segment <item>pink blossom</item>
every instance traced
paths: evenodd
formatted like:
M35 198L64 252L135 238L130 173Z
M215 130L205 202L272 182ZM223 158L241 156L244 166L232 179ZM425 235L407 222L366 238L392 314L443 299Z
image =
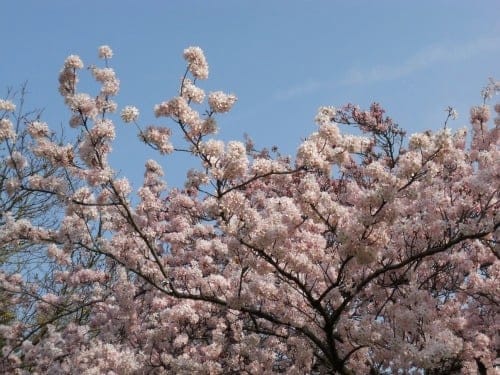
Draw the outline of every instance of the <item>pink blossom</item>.
M95 100L87 94L80 93L74 95L67 98L68 105L72 110L77 112L83 116L87 116L93 118L97 115L97 110Z
M0 111L10 112L14 112L16 108L15 104L13 103L9 100L0 99Z
M94 76L95 80L101 83L105 83L110 81L114 81L117 79L114 70L110 68L102 68L92 67L91 71L93 76Z
M107 96L112 96L117 95L117 94L119 90L120 84L119 80L115 79L113 80L108 80L103 83L101 90L101 94Z
M5 183L5 190L9 196L13 196L19 189L21 185L21 183L18 178L9 178Z
M483 122L483 123L488 121L490 117L490 114L489 107L488 107L484 105L482 106L478 106L471 108L470 114L470 118L472 123L479 122Z
M83 67L84 66L82 61L79 56L75 55L71 55L67 57L64 63L64 67L66 68L77 69L82 69Z
M218 130L217 123L213 117L209 117L202 122L201 127L201 133L205 135L212 134L216 134Z
M51 244L47 249L47 254L51 257L55 259L59 264L67 265L71 264L71 259L69 255L54 244Z
M113 55L113 52L111 48L107 45L103 45L98 48L98 54L99 58L104 59L111 59Z
M152 145L158 149L162 154L168 154L173 152L173 147L170 141L170 137L171 133L170 129L164 127L148 126L146 130L141 133L140 138L147 143Z
M318 110L317 114L315 118L315 122L319 125L324 125L331 124L331 123L334 119L336 114L336 110L334 107L328 106L323 106L318 109Z
M29 187L33 189L45 190L61 194L67 193L68 189L67 181L60 177L56 176L50 176L46 177L35 175L28 178Z
M182 82L181 92L183 97L194 102L195 103L202 103L205 98L205 92L200 88L195 86L193 82L187 78L185 78Z
M197 47L189 47L184 50L184 59L188 62L188 66L189 70L194 77L198 79L208 79L208 65L205 58L204 54L201 48Z
M218 113L222 113L229 112L235 103L237 99L235 95L231 94L226 94L221 91L218 91L209 93L208 102L212 111Z
M95 282L98 281L103 281L106 279L106 275L102 272L100 271L96 271L88 269L81 269L81 270L74 272L70 277L68 281L72 284L89 283Z
M16 138L16 134L13 128L12 122L9 119L3 118L1 119L0 120L0 141L8 140L8 139L12 140Z
M174 347L175 347L179 348L184 346L188 343L189 339L189 337L184 333L176 337L173 343Z
M183 97L177 97L169 101L156 105L154 109L156 117L171 117L177 119L183 123L190 125L194 125L199 122L200 122L199 115L197 112L190 108L187 102Z
M117 193L125 197L126 196L131 193L132 189L129 182L126 178L123 178L115 180L113 186Z
M50 135L50 131L48 126L46 123L39 121L35 121L31 123L30 123L27 128L30 135L34 138L41 138L46 137Z
M122 109L120 116L125 123L135 122L137 119L139 115L139 111L136 107L132 106L127 106Z
M26 158L18 151L13 151L11 155L7 160L7 166L8 166L14 169L23 169L27 167L28 166L28 162Z
M235 178L243 175L247 169L248 165L248 160L246 154L246 149L243 143L234 141L230 141L227 145L223 163L224 175L225 178Z
M57 145L45 139L41 139L38 143L33 150L34 154L38 156L43 157L55 164L64 165L69 165L73 163L74 157L74 153L72 145L68 144L63 146Z

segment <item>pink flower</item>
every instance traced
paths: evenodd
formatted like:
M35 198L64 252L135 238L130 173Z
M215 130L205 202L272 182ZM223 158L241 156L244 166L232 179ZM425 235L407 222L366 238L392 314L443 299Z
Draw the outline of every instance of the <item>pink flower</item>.
M208 70L208 65L205 58L204 54L201 48L197 47L189 47L184 50L184 57L188 64L188 68L191 73L195 78L200 79L207 79L209 71Z
M113 55L113 52L111 48L107 45L103 45L98 48L98 54L99 58L104 59L111 59Z
M87 94L79 93L74 95L67 98L67 102L70 107L73 111L77 112L82 115L94 118L98 113L95 100Z
M16 107L11 101L7 100L0 99L0 111L10 112L14 112L16 108Z
M194 85L192 81L186 78L183 81L183 85L181 89L182 96L188 100L190 100L194 102L195 103L202 103L205 97L205 92L200 88Z
M208 100L210 107L212 111L218 113L222 113L230 111L237 99L235 95L231 94L226 94L221 91L211 92L209 95Z
M132 106L127 106L122 109L120 116L125 123L135 122L137 119L139 115L139 111L136 107Z
M8 157L7 164L8 166L14 169L19 169L19 170L27 167L28 166L28 162L26 158L18 151L14 151L11 155L9 159Z
M187 125L194 126L201 123L198 112L192 109L187 102L183 97L176 97L172 99L155 106L154 110L156 117L170 117L178 120Z
M18 178L9 178L5 183L5 190L9 196L12 196L17 192L21 185L21 183Z
M2 141L10 139L12 140L16 138L16 134L13 127L12 123L9 119L3 118L1 119L0 120L0 141Z
M145 142L151 145L163 154L168 154L173 152L173 147L170 141L170 137L171 133L170 129L165 127L149 126L140 134L140 138Z
M176 337L173 343L174 347L179 348L183 347L184 346L188 343L189 339L188 334L187 336L184 332Z
M334 107L328 106L323 106L318 109L318 110L317 114L315 118L315 122L319 125L330 124L334 119L336 114L336 110Z
M34 138L41 138L49 136L50 132L48 125L46 123L38 121L33 121L35 122L30 123L27 128L30 135Z
M64 63L64 67L66 68L77 69L82 69L83 67L84 66L82 61L79 56L75 55L71 55L67 57Z
M476 123L476 122L480 123L482 122L484 123L488 121L490 117L490 114L489 107L484 105L482 106L478 106L471 108L470 115L471 123Z

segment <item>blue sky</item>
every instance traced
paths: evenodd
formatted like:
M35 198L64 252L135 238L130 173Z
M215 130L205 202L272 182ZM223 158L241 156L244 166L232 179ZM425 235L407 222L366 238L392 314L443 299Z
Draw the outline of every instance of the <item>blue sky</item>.
M57 75L67 54L79 54L86 64L98 64L97 47L106 43L113 48L115 55L111 62L121 81L121 90L117 100L120 107L131 104L141 109L141 125L165 123L153 118L153 106L175 95L184 67L182 52L186 46L197 45L204 49L210 66L210 78L199 85L208 90L221 90L234 93L240 98L231 113L219 119L222 139L241 139L244 133L251 135L259 146L278 145L285 154L293 154L300 140L316 129L312 120L319 105L340 106L351 101L365 107L374 101L380 102L391 116L411 133L441 127L445 117L444 109L450 105L457 108L460 118L451 125L455 128L467 125L469 107L480 102L480 92L490 76L500 79L500 1L431 0L427 1L307 1L283 0L251 1L223 0L202 1L60 0L12 0L2 2L0 77L0 93L27 80L29 85L28 107L44 108L44 119L54 128L67 124L69 116L57 91ZM140 183L145 159L152 157L160 159L171 185L181 185L188 162L170 157L157 157L137 141L134 129L117 121L118 135L112 160L114 165L133 180L135 188ZM83 90L92 79L88 76L81 81Z

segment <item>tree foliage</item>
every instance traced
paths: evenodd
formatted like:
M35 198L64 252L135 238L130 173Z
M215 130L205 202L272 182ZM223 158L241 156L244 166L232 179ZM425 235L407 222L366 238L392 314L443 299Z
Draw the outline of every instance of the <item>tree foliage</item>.
M114 118L119 82L109 64L113 52L105 45L98 50L106 66L88 69L101 88L93 95L78 92L77 84L83 63L75 54L67 58L59 76L60 92L71 113L70 124L76 135L73 144L55 141L47 124L37 119L27 122L25 137L28 147L13 150L21 129L13 129L11 101L0 101L0 140L3 144L2 200L26 196L50 203L52 221L46 221L43 210L26 205L34 214L21 216L16 208L3 205L0 245L3 252L25 246L48 258L54 265L45 269L47 285L5 266L0 275L0 288L4 302L17 313L0 325L0 336L4 342L0 364L2 372L27 373L207 373L372 374L421 372L427 374L472 373L493 369L498 358L500 285L499 218L499 118L490 124L490 108L484 103L471 109L471 128L453 132L446 126L438 131L413 134L405 142L405 133L376 102L366 111L350 104L340 108L321 107L315 119L317 130L301 143L294 158L255 148L251 140L223 142L215 138L218 115L230 111L237 97L219 91L206 94L197 84L208 77L208 66L201 49L192 46L184 51L187 67L177 96L154 107L155 115L171 125L140 126L138 109L128 105L120 111L122 122L137 125L140 140L164 155L186 151L199 161L199 168L188 171L184 189L166 189L160 162L168 164L168 156L146 162L143 185L133 193L128 180L116 172L107 161L115 135ZM185 144L171 144L173 130L182 134ZM363 135L351 135L342 128L356 126ZM493 82L485 97L499 89ZM207 102L206 113L195 110Z

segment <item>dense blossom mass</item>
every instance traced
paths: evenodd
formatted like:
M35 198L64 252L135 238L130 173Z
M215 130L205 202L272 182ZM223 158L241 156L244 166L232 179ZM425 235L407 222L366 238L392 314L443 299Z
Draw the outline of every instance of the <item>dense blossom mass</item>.
M284 156L274 150L257 149L251 140L224 142L215 138L216 117L234 107L237 96L219 91L206 94L196 81L208 78L208 64L199 46L183 50L187 68L177 95L154 106L159 125L141 126L137 107L126 105L116 117L119 81L109 64L114 52L106 45L97 51L106 67L91 66L88 71L100 86L98 93L88 94L77 90L83 61L73 54L65 61L59 77L59 90L70 112L69 122L75 135L71 142L59 139L39 117L24 116L10 98L0 100L0 265L0 373L98 374L405 374L492 374L499 370L500 325L499 178L500 104L494 107L497 117L492 121L488 100L500 87L492 81L482 104L470 109L471 128L452 131L447 124L456 114L451 107L442 129L408 136L375 102L367 111L351 104L338 108L321 106L315 118L316 130L300 144L295 157ZM114 119L137 124L140 140L160 153L159 159L146 162L143 185L137 190L108 163L116 131ZM162 168L176 150L199 160L199 167L188 171L184 189L167 189ZM358 128L357 136L345 132L350 125ZM185 138L173 145L173 131ZM203 114L193 107L205 103Z

